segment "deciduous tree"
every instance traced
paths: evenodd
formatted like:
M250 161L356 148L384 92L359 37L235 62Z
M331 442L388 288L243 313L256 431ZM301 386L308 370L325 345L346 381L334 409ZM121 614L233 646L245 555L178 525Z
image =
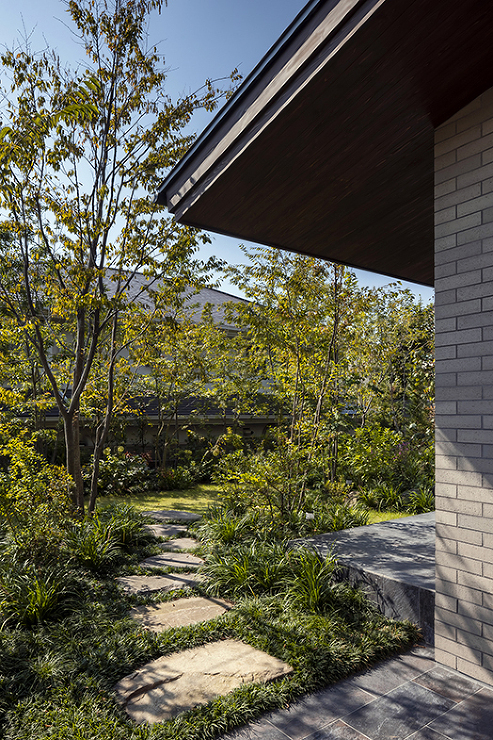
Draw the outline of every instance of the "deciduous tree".
M79 444L84 399L96 366L105 373L104 412L96 437L91 507L95 504L97 468L115 406L116 373L123 346L132 340L125 328L130 310L143 296L133 286L137 271L144 271L150 286L162 279L190 274L190 263L201 238L195 231L177 225L153 205L151 196L165 172L182 156L194 138L182 132L198 105L213 109L221 93L210 81L201 92L173 103L166 95L163 62L157 48L147 48L146 24L150 14L161 11L163 0L71 0L65 5L87 60L74 70L64 65L54 53L34 54L29 47L4 53L1 58L3 78L10 80L3 92L3 127L0 133L0 206L11 240L2 244L0 259L0 301L3 311L15 323L18 339L36 355L64 426L67 468L74 482L73 504L82 512L84 507ZM135 335L141 334L153 316L147 315Z

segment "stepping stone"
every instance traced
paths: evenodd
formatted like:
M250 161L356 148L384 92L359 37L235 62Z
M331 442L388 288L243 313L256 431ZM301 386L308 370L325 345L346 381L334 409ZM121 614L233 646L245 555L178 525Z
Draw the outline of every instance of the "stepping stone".
M206 580L205 575L193 574L170 573L165 576L132 576L120 577L116 579L127 594L136 594L151 593L159 591L169 591L177 589L191 588L202 583Z
M191 569L195 569L204 563L204 560L187 552L166 552L162 554L150 557L141 562L140 566L144 568L163 568L174 567Z
M188 528L184 525L158 524L154 525L145 525L145 529L152 534L157 537L172 537L186 532Z
M200 515L190 512L175 510L162 510L158 511L146 511L145 514L160 522L175 521L184 521L191 522L200 520L202 518Z
M145 628L155 632L161 632L170 628L195 624L220 616L232 607L231 603L221 599L208 599L200 597L179 599L155 605L145 606L132 609L129 616L142 623Z
M115 688L117 699L132 719L138 723L145 722L150 724L165 721L184 711L208 702L221 695L227 694L244 684L255 683L264 683L289 674L293 669L287 664L240 641L224 640L162 657L149 663L120 681Z
M179 538L171 540L160 544L161 548L166 551L171 551L175 552L180 551L188 551L197 547L198 541L192 538L185 537L187 538Z

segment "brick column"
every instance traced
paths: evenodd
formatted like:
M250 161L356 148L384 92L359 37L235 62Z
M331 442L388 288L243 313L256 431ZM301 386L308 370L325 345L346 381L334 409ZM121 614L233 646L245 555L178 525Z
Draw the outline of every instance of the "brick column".
M435 641L437 661L493 685L493 87L436 130L435 145L435 173L436 351L436 496L437 508Z

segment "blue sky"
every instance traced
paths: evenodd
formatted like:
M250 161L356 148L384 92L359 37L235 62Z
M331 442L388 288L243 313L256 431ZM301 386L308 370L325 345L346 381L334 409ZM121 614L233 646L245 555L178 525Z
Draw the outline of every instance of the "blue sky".
M251 71L304 6L306 0L168 0L168 7L152 17L149 29L151 43L158 45L164 55L168 72L167 91L172 98L199 89L207 77L214 79L228 76L236 66L244 77ZM41 49L48 45L57 49L61 58L75 64L83 56L68 28L69 20L62 0L19 0L2 8L2 43L10 47L27 33L32 34L31 41L34 49ZM213 235L213 245L204 257L213 254L232 263L241 263L244 259L237 240L226 237ZM383 285L389 282L388 278L358 271L360 282L366 285ZM201 113L194 121L194 129L199 133L211 119L207 114ZM427 301L433 296L433 290L404 283Z

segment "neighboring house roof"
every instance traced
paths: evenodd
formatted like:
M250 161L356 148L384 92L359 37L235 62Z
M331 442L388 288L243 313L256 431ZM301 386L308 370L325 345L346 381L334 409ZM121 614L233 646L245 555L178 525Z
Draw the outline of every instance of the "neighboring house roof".
M210 306L213 320L221 328L228 330L236 330L235 326L226 321L224 303L236 303L243 304L249 302L244 299L211 287L204 287L197 291L190 287L185 290L185 306L189 309L189 314L199 321L206 306ZM140 272L128 273L132 276L126 293L130 302L138 302L145 307L151 309L153 305L152 294L158 290L161 280L166 280L166 277L158 279L147 276ZM117 276L117 271L107 270L106 275L106 284L111 295L115 291L115 284L111 279L112 275Z
M202 421L226 419L235 419L238 415L233 406L221 407L212 398L192 396L180 401L176 409L178 419L182 421L185 419L189 420ZM132 410L128 419L138 421L139 414L133 413L137 410L151 421L159 416L159 407L158 400L152 396L136 396L128 400L128 408ZM259 404L263 404L263 412L251 413L241 413L239 417L243 423L249 420L274 422L279 420L279 409L273 407L273 403L265 396L258 396ZM44 412L46 419L59 419L59 412L55 405ZM175 409L170 406L164 416L174 418ZM66 396L70 397L72 392L68 391ZM29 415L20 413L20 417ZM231 404L235 399L230 399Z
M161 186L156 201L167 206L183 223L273 246L309 254L425 284L433 285L433 167L434 129L493 85L493 4L487 0L312 0L269 52Z

